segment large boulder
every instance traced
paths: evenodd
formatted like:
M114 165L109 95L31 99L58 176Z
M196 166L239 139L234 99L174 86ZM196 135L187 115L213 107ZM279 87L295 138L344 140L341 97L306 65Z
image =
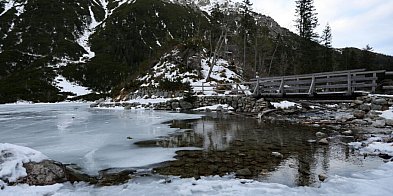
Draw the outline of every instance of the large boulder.
M193 104L183 100L180 100L179 103L181 108L185 110L188 110L193 109Z
M372 102L373 104L378 105L387 105L388 103L388 101L386 99L382 98L377 98L379 99L374 99Z
M25 183L31 185L51 185L53 184L66 182L67 180L65 172L64 167L61 163L55 161L49 160L45 160L41 162L32 162L24 163L23 166L26 170L27 176L26 176L22 178L18 179L17 183Z

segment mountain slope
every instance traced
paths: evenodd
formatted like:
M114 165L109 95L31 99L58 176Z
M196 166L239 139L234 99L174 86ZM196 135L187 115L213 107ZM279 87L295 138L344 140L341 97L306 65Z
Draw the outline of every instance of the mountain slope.
M50 0L0 0L0 103L22 100L48 102L57 101L83 94L68 92L60 87L65 83L80 87L86 93L90 92L101 93L105 96L109 93L115 94L124 87L137 82L137 78L144 75L159 62L163 55L170 52L180 45L184 45L197 51L204 51L203 58L212 60L214 55L229 62L235 67L244 71L242 75L245 79L253 77L258 73L262 76L344 69L351 67L348 63L377 68L386 69L393 66L392 57L359 51L345 50L332 52L333 64L326 65L323 60L323 47L314 42L315 54L309 61L312 67L302 67L302 57L298 49L301 39L295 34L279 26L271 17L251 12L251 25L255 32L244 38L244 15L241 3L233 3L228 0ZM219 38L226 34L222 47L218 48Z

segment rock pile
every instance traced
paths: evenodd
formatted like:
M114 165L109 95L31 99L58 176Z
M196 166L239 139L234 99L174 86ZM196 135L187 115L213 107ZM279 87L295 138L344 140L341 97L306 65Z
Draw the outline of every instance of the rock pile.
M371 123L373 127L380 128L382 128L386 126L393 126L393 120L389 119L385 119L382 117L380 117L380 111L384 111L389 109L389 108L393 106L393 98L387 97L376 97L364 96L362 97L358 97L351 105L352 108L354 108L353 114L356 119L357 119L355 123L360 124L369 124Z

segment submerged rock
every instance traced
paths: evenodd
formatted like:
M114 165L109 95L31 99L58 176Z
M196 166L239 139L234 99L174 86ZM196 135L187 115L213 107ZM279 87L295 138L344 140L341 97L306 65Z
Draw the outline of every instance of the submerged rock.
M124 183L132 178L132 174L133 174L137 171L133 169L107 169L99 172L99 175L97 184L103 186L107 186L118 185Z
M325 137L326 135L326 134L321 132L317 132L315 135L318 137Z
M251 171L247 168L242 169L238 170L236 172L237 177L238 176L245 176L243 177L252 176L253 175Z

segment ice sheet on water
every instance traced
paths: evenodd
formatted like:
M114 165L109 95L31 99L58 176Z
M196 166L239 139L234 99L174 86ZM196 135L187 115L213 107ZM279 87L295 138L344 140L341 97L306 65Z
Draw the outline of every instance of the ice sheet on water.
M0 105L0 116L7 116L7 121L0 121L0 143L11 143L32 148L42 152L50 158L65 163L74 163L80 165L83 169L91 174L96 174L97 171L111 167L137 167L161 162L172 159L176 152L179 148L168 149L160 148L141 148L133 144L138 141L154 139L176 131L167 125L161 123L175 119L186 119L199 118L201 115L183 114L153 111L137 110L126 111L122 110L106 110L90 109L87 104L63 103L65 104L42 104L20 105ZM131 140L126 138L131 136Z

